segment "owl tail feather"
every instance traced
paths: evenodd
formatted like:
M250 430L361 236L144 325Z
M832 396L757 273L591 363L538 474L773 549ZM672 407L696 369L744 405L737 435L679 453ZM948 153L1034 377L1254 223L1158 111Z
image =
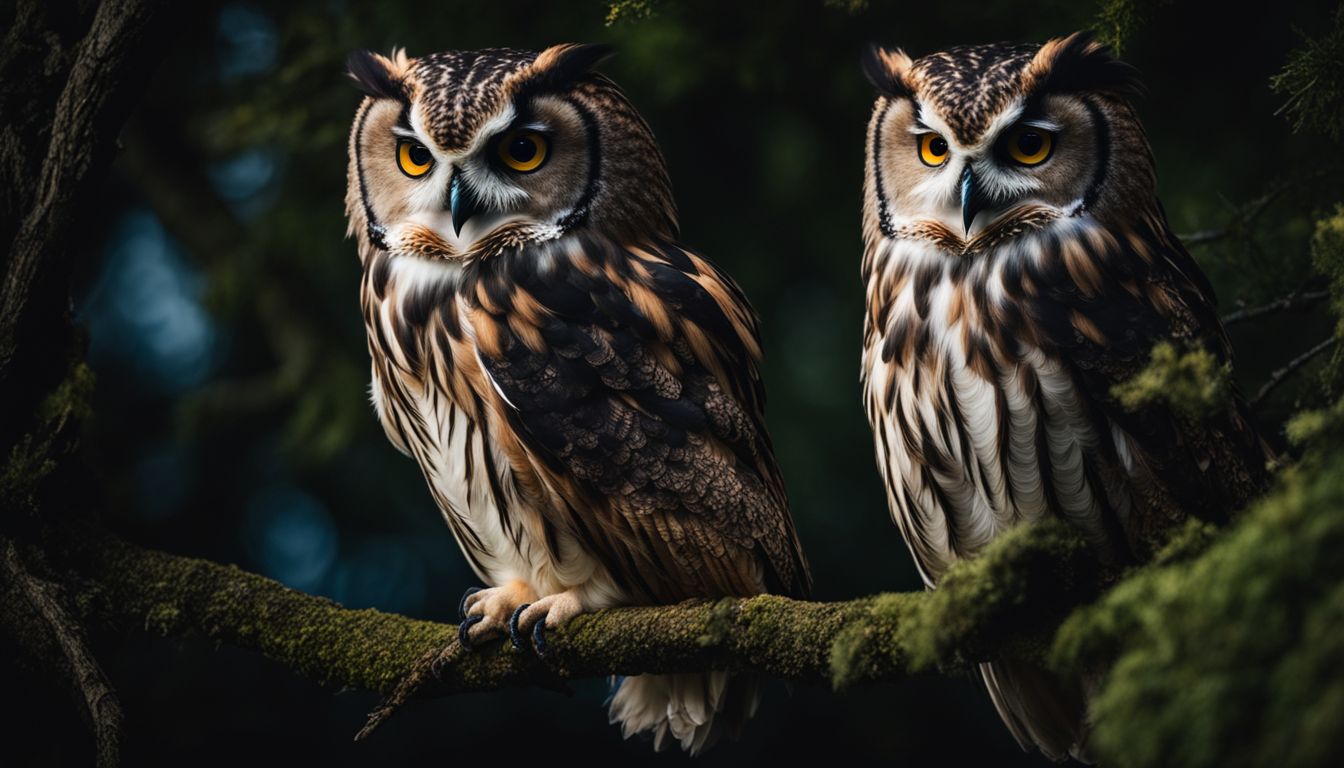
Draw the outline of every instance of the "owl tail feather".
M1038 749L1045 757L1060 763L1070 758L1089 764L1094 762L1087 745L1089 731L1085 687L1081 681L1065 679L1029 663L1016 661L1002 661L980 664L981 673L997 712L1024 750Z
M678 741L683 750L694 756L709 748L725 734L736 738L745 722L755 713L760 697L760 682L755 676L716 672L686 674L632 676L612 679L613 690L608 702L610 723L620 724L625 739L637 734L652 738L654 749L660 752Z

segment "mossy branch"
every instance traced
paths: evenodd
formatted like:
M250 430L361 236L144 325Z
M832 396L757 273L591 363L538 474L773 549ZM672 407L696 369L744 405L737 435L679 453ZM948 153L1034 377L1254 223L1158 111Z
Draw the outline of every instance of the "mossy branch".
M234 567L142 548L103 533L82 533L66 538L64 559L81 586L86 620L169 635L195 635L253 650L319 682L392 694L406 677L396 699L523 686L560 687L563 679L720 669L752 671L782 679L838 686L895 679L928 668L963 669L985 659L1028 653L1039 659L1055 627L1077 605L1099 594L1099 570L1085 544L1063 523L1049 523L1012 531L978 558L954 569L938 592L895 593L829 603L797 601L777 596L685 602L678 605L613 609L587 614L548 634L545 657L503 643L469 652L456 643L456 627L372 610L352 610Z

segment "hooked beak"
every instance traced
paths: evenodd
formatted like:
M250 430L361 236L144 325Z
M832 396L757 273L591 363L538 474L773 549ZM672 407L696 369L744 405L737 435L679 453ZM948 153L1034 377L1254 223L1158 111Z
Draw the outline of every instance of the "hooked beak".
M455 234L459 236L466 222L480 211L480 202L471 189L464 181L460 170L455 169L450 180L450 213Z
M964 170L961 179L961 201L964 230L968 234L977 214L986 208L990 202L977 185L975 177L971 168L967 166Z

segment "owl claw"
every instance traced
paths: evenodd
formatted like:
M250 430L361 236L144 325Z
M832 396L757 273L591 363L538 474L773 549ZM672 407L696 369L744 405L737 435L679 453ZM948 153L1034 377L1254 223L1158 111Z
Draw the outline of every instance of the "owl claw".
M522 647L522 637L530 634L534 650L538 656L544 656L548 645L544 636L546 629L559 627L584 611L584 607L577 591L568 590L541 598L529 605L521 607L510 620L510 628L515 647Z
M458 637L459 643L465 650L475 650L469 637L469 631L472 626L484 620L485 616L480 615L465 617L460 623L458 627Z
M518 624L520 616L531 604L525 603L518 606L513 613L508 624L511 644L517 650L523 650L523 640L519 630Z
M516 609L509 622L509 628L511 643L516 650L523 650L525 646L524 636L528 633L525 627L520 629L519 622L525 610L529 608L531 604L523 604ZM546 645L544 636L547 614L542 612L533 625L530 633L534 650L538 656L544 656Z
M537 599L536 592L523 580L513 580L497 586L486 588L470 588L464 594L459 607L462 617L459 627L459 636L464 646L479 645L488 641L510 635L511 615L516 613L517 606L527 604Z
M467 613L469 606L468 599L473 595L483 590L479 587L469 587L464 593L459 603L459 620L467 618Z
M533 644L536 652L539 657L545 657L547 643L544 638L544 632L546 623L544 619L535 624L533 628L532 635Z

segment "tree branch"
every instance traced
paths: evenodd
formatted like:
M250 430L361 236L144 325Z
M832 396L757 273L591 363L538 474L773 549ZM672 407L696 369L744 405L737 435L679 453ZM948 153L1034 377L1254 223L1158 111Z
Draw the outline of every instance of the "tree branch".
M107 0L99 5L87 34L83 38L52 117L49 141L35 186L32 205L14 237L9 250L8 266L0 295L0 383L13 375L12 364L19 347L20 326L25 323L29 304L37 290L65 261L67 237L84 196L91 192L90 180L110 161L117 132L141 83L136 81L156 55L156 47L143 44L163 0Z
M92 610L89 620L170 635L193 634L255 651L313 680L392 695L371 720L370 729L411 698L521 686L562 687L560 680L636 674L724 670L752 671L782 679L839 686L895 679L926 668L965 669L982 660L1004 655L1042 659L1050 631L1076 606L1094 598L1105 580L1092 551L1068 525L1054 522L1016 529L1000 538L982 555L953 569L937 592L895 593L831 603L797 601L777 596L690 601L672 606L619 608L587 614L548 634L545 657L503 643L471 651L458 646L456 627L367 609L351 610L237 568L145 549L100 532L63 535L65 563L91 582L96 599L78 601Z
M1265 315L1312 305L1329 298L1330 293L1327 289L1318 291L1294 292L1261 306L1248 308L1244 307L1224 315L1221 319L1222 324L1226 326L1258 318Z
M1334 347L1338 341L1338 337L1333 336L1316 345L1273 372L1270 378L1247 404L1254 407L1289 377L1313 359L1322 353Z
M1297 186L1305 185L1337 173L1338 169L1326 168L1292 180L1279 182L1269 189L1266 193L1234 210L1228 225L1219 228L1209 229L1178 235L1178 239L1188 248L1215 243L1236 235L1244 234L1250 225L1276 200L1286 192Z
M18 591L47 626L47 631L60 648L73 685L84 701L94 734L99 768L115 768L119 763L122 714L120 703L105 674L89 649L82 629L70 616L58 595L58 588L32 575L21 561L13 543L5 540L0 546L0 572Z

